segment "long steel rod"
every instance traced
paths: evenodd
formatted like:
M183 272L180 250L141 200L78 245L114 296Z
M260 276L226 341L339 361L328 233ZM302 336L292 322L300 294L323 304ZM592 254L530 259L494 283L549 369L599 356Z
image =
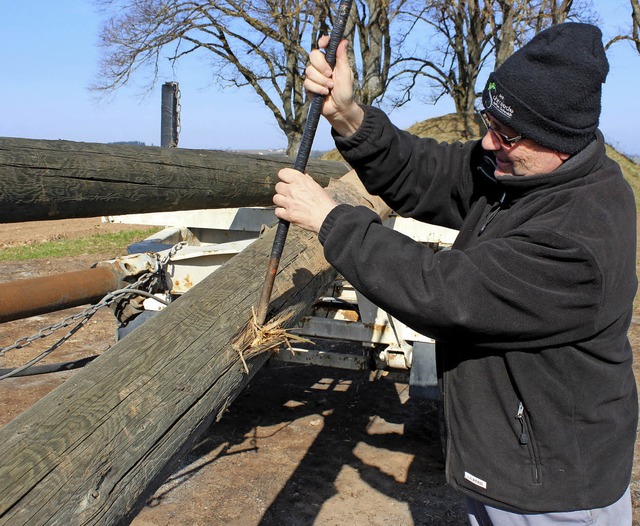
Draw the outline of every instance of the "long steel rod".
M279 220L276 231L265 279L256 312L256 320L259 325L263 325L266 319L272 291L289 228L289 221ZM297 170L301 172L305 171L318 125L325 96L314 93L310 106L301 141L300 147L293 166ZM326 50L326 59L332 69L335 65L337 46L342 39L351 8L352 0L342 0L339 6L336 22L331 33L329 43Z

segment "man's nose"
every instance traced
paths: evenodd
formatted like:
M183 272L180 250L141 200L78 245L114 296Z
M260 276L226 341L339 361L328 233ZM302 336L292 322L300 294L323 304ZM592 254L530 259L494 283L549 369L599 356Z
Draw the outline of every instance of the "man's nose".
M500 149L501 145L500 141L491 130L487 130L485 134L482 139L481 144L483 148L488 151L496 151Z

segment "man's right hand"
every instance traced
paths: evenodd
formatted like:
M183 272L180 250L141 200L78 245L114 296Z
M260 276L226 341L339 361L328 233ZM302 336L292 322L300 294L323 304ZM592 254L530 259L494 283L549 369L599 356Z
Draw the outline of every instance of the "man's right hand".
M280 180L275 187L276 192L273 199L275 206L275 215L280 219L288 221L310 231L318 233L324 221L331 210L338 205L321 186L308 175L294 169L286 168L279 171L278 176Z
M363 109L355 102L353 95L353 75L348 61L347 50L348 40L343 40L339 45L336 52L336 63L333 71L327 62L324 54L320 49L325 49L329 41L329 36L323 36L318 41L319 49L311 50L310 57L310 62L306 69L306 77L304 83L305 89L310 93L326 96L322 110L323 115L337 132L344 137L351 135L360 127L364 117Z

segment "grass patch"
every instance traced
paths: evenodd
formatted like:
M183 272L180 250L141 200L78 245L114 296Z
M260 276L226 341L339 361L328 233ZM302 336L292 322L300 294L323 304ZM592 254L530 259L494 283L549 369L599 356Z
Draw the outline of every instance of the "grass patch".
M65 239L28 245L21 245L5 248L0 251L0 261L12 261L69 257L81 255L102 254L113 254L113 258L126 254L127 246L143 239L158 231L157 227L148 229L125 231L112 233L96 234L76 239Z
M612 146L607 146L607 154L621 166L624 176L631 186L634 192L636 200L636 205L640 207L640 166L635 162L633 160L617 151Z

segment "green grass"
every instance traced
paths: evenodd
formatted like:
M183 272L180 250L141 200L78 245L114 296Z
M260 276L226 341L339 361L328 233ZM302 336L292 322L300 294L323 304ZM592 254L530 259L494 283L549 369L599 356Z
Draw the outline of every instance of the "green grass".
M615 150L612 146L607 146L607 154L621 166L624 175L631 186L634 192L636 200L636 205L640 207L640 166L628 157Z
M116 257L126 254L126 247L149 236L158 230L156 227L144 230L135 230L112 233L96 234L77 239L51 241L29 245L14 246L0 250L0 261L14 261L36 259L61 258L81 255L102 254L111 254Z

